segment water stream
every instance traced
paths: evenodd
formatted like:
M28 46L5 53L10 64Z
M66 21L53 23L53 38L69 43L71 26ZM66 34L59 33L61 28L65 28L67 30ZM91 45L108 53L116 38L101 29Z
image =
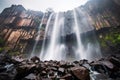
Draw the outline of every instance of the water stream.
M40 58L43 60L46 50L45 47L46 40L48 31L48 27L49 28L52 17L54 14L55 13L51 13L47 22L47 23L45 31L44 39L42 44L42 48L40 54Z
M77 48L75 53L76 59L86 59L86 55L85 51L83 47L83 45L81 41L80 31L81 27L79 27L78 21L77 17L78 18L75 8L73 11L74 19L74 23L75 23L74 27L74 31L76 36L77 42ZM83 55L83 53L84 53L84 54Z
M40 32L40 30L42 26L43 23L42 23L44 19L45 15L46 14L44 14L41 21L40 26L39 24L37 35L35 39L35 43L32 50L30 57L36 56L35 55L35 51L40 38L41 33L40 35L41 30Z

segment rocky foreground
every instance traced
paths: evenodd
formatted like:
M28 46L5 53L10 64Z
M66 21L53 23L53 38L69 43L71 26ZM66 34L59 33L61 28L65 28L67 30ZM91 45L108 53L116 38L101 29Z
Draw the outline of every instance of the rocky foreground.
M83 60L71 62L59 61L52 61L54 60L48 61L44 61L44 62L39 59L39 58L35 56L30 59L24 59L18 56L13 58L5 54L0 54L0 80L120 80L120 57L112 56L105 58L100 59L92 62L88 62L87 60Z

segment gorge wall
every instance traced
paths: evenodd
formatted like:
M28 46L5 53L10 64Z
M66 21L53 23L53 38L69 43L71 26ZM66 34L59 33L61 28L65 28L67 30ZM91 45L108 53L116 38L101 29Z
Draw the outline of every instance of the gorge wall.
M21 53L30 53L33 47L36 40L37 34L39 27L40 23L42 23L42 27L40 33L41 34L39 40L38 45L42 45L42 41L44 37L45 32L45 28L49 17L52 12L50 10L45 13L39 11L26 10L22 5L12 5L11 7L4 9L0 15L0 39L3 39L5 42L5 46L3 47L6 47L15 52L17 51ZM118 2L115 2L118 0L89 0L85 5L77 7L80 9L84 10L88 20L92 25L90 26L94 26L94 30L98 31L99 30L106 27L111 27L120 26L120 12L119 10L120 6ZM70 36L73 32L71 32L72 26L71 27L73 19L72 16L71 18L72 12L70 11L66 11L68 12L64 12L65 19L65 33L60 36ZM49 32L46 38L47 39L49 40L51 30L52 26L53 28L54 16L51 21L51 27L49 28ZM42 21L42 18L44 14L46 15ZM40 46L35 47L39 49L42 47ZM67 37L69 38L71 37ZM68 40L70 39L66 39Z

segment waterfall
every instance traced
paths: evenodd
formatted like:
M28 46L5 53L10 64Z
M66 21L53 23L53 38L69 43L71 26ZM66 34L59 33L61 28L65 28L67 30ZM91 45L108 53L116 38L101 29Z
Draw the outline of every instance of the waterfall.
M101 53L100 49L99 44L96 37L94 27L90 24L87 12L84 9L80 8L76 8L72 11L67 12L51 13L47 21L47 25L46 23L44 38L42 43L40 52L39 56L41 60L64 60L69 61L78 60L82 59L93 60L99 57L99 58L101 57ZM36 41L33 48L31 55L32 56L36 55L35 54L35 50L39 40L40 36L40 31L42 24L43 19L44 21L45 14L44 14L41 21L39 28L39 30L37 34ZM69 42L66 42L69 41L68 38L67 41L66 41L66 36L73 34L72 36L73 41ZM68 29L70 30L65 30Z
M81 59L85 59L86 58L86 54L84 52L86 51L84 50L82 42L81 42L80 29L82 28L79 26L79 24L78 24L78 19L77 19L78 17L75 9L73 10L73 15L74 15L74 23L76 24L74 25L74 32L75 32L76 38L77 39L77 48L75 53L75 56L77 59L80 59L81 58ZM84 54L83 54L84 53Z
M40 30L42 26L43 23L42 23L44 19L45 15L44 13L40 24L38 28L37 36L35 40L35 43L32 50L30 57L35 56L35 50L39 41L41 33L40 35L41 30L40 32Z
M46 53L43 60L52 60L50 59L55 60L62 60L63 58L63 54L62 56L63 53L61 52L65 52L64 48L65 50L65 45L63 44L61 44L61 32L60 34L62 26L64 26L64 20L63 13L58 13L55 15L55 19L53 28L52 33L50 37L50 42L49 46L47 50L47 55Z
M55 17L55 21L54 24L53 29L50 40L50 44L48 48L47 54L45 54L44 59L47 60L54 59L55 57L54 58L55 52L57 55L56 51L57 53L57 47L60 46L55 44L59 42L57 41L60 39L58 39L59 25L58 26L59 13L57 13ZM55 50L55 48L56 48L56 49Z
M73 10L74 20L75 24L74 28L77 41L77 48L75 53L76 57L76 59L82 59L93 60L99 57L99 58L103 57L101 55L101 53L100 49L99 44L96 38L93 26L89 23L87 15L84 10L83 8L83 10L79 8L77 8ZM88 36L89 34L87 32L91 32L90 33L92 37L88 38L90 37ZM90 39L91 38L91 41L89 41Z
M54 14L55 13L51 13L47 22L46 28L45 31L44 39L42 45L41 54L40 52L40 57L43 61L45 53L46 51L44 50L46 50L45 47L46 40L47 36L48 30L52 17Z

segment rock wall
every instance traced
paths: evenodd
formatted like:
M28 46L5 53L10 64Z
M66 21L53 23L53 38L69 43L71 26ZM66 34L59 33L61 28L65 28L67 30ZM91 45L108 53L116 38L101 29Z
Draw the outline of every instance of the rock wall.
M43 12L37 11L27 10L21 5L12 5L11 7L7 8L6 7L0 15L0 37L2 37L6 42L6 44L5 45L10 47L11 48L15 50L18 50L23 53L26 49L31 49L34 44L36 38L38 34L37 32L39 31L39 26L41 22L43 23L41 31L40 41L43 40L45 31L45 27L47 23L48 18L50 15L50 13L45 13L45 16L43 21L41 21L44 14ZM97 30L98 30L105 27L110 27L119 26L120 24L120 15L119 7L120 9L119 1L117 0L90 0L84 5L77 8L80 9L84 10L85 14L87 17L87 18L93 27ZM63 14L65 18L65 22L64 33L66 35L73 33L74 32L71 32L72 27L73 23L73 17L70 16L74 14L72 14L72 11L66 11L68 12L64 12ZM54 24L54 20L55 16L53 16L53 18L50 25L51 25L50 30L52 30L53 24ZM51 31L48 32L50 34Z

